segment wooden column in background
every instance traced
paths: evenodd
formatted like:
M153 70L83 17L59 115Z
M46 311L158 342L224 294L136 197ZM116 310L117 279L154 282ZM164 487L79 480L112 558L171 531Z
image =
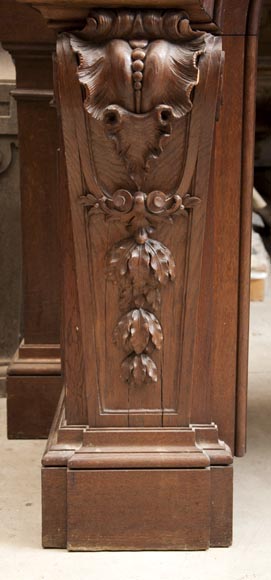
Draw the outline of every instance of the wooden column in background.
M42 18L37 11L27 6L21 6L11 0L1 0L0 40L13 57L16 68L16 89L12 92L17 102L19 138L23 276L22 330L23 340L9 368L7 383L8 413L8 434L10 438L34 438L46 437L49 431L61 389L60 353L59 347L60 317L60 265L57 217L57 124L56 110L53 105L52 53L54 49L54 33L47 30Z
M1 271L0 282L0 396L4 396L6 392L6 381L7 369L19 342L20 332L21 275L20 212L19 177L18 138L16 103L10 93L15 87L14 80L5 80L4 68L0 67L0 213L1 217L0 236L0 267ZM8 56L2 48L0 54L0 64L4 54Z
M242 455L245 449L251 195L252 189L257 28L261 3L257 0L223 1L188 0L167 2L168 9L159 10L159 2L142 3L136 0L110 11L110 2L100 0L98 9L92 11L87 0L60 2L52 0L32 0L54 30L58 30L55 91L62 130L60 153L60 198L62 261L64 268L63 349L64 389L43 460L43 546L81 550L124 549L198 549L230 545L232 530L232 452Z

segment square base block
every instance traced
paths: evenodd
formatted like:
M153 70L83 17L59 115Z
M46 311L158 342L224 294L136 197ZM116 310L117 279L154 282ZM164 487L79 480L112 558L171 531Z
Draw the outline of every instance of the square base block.
M57 468L43 468L43 546L65 548L74 551L129 550L203 550L213 546L230 546L232 538L232 466L201 469L116 469L93 470Z

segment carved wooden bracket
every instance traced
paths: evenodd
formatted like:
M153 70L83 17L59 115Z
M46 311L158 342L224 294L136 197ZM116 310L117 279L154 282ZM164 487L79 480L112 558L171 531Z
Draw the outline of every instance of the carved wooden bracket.
M124 10L119 12L109 11L95 11L91 13L82 32L71 36L71 47L79 56L78 78L86 91L84 106L91 117L99 122L107 138L112 139L117 153L123 160L126 170L137 189L143 189L151 160L157 161L170 139L175 121L192 110L191 94L199 79L198 59L206 51L206 34L192 31L185 12L136 12ZM123 220L134 237L117 243L108 254L109 276L116 282L120 282L121 304L125 302L124 295L130 307L140 307L131 311L117 324L117 334L121 336L120 344L127 344L127 335L131 334L129 345L137 345L122 364L123 378L129 382L140 384L157 380L157 367L151 357L146 355L145 348L149 342L146 338L159 331L159 345L154 339L154 346L160 349L163 336L161 326L154 314L141 308L145 306L156 310L160 299L160 286L174 277L175 263L170 251L166 246L149 236L161 221L172 218L201 200L185 195L184 203L177 189L167 195L162 191L151 192L120 190L113 192L104 190L98 198L89 191L81 199L81 203L90 209L90 213L103 210L107 218Z
M62 128L59 151L64 300L63 357L65 387L43 462L43 546L68 546L68 550L200 549L231 544L232 480L232 457L229 447L219 440L217 428L211 421L214 414L231 443L235 434L238 442L244 426L244 361L246 322L243 309L239 308L237 333L237 305L246 294L246 228L249 203L245 194L250 183L252 113L256 47L255 27L260 0L197 0L130 0L98 0L99 9L90 9L89 0L32 0L52 28L66 33L58 36L55 78L56 101ZM229 298L224 302L223 280L227 270L218 266L222 240L229 241L230 226L220 240L217 226L229 208L236 178L240 186L235 205L240 219L236 220L235 239L243 228L238 252L245 260L234 259L235 280L240 269L240 285L229 284ZM234 304L228 334L235 344L239 334L238 360L224 354L222 334L224 315L233 296ZM215 124L220 110L223 73L222 38L212 34L222 33L228 59L224 94L225 108L214 142ZM225 156L222 149L233 131L237 141L232 152ZM229 365L228 382L216 363L219 354ZM237 434L233 428L233 407L237 407ZM222 398L228 410L223 419L220 408ZM233 388L236 376L242 388ZM243 152L240 146L242 141L249 143ZM232 176L227 174L232 163Z
M68 174L76 251L79 299L82 303L82 315L88 311L86 291L89 286L86 269L94 281L95 318L81 323L85 327L82 336L88 361L90 354L86 341L100 344L97 365L100 402L104 414L111 410L106 387L101 385L107 372L104 361L100 361L102 333L97 321L104 319L106 343L111 325L111 348L114 341L122 356L119 366L123 383L139 386L161 384L161 366L169 363L170 340L177 341L183 352L186 340L190 351L193 343L194 330L186 337L186 312L196 309L195 265L200 265L203 238L211 145L220 83L222 56L220 40L204 32L192 30L185 12L168 10L95 10L90 12L84 30L61 36L58 45L59 93L66 153L74 170ZM114 323L102 312L102 303L108 308L108 299L114 302L117 290L120 313ZM168 390L170 413L178 413L181 392L174 384ZM73 129L64 103L69 93L74 107L74 125ZM172 308L176 310L173 335L167 318ZM97 279L97 254L104 262L104 280L101 268ZM178 355L173 364L175 374L182 373ZM176 290L165 291L177 277L178 283ZM179 298L181 309L175 307L177 292L181 292ZM105 277L117 287L108 286ZM89 337L90 327L94 333L93 339ZM189 297L189 286L192 282L193 289Z

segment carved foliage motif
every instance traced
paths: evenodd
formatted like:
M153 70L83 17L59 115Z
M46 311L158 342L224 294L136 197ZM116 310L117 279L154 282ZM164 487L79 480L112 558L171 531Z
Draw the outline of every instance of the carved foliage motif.
M165 284L170 280L175 280L175 263L170 251L167 247L160 242L147 237L144 229L137 232L137 239L132 238L121 241L114 246L108 255L108 277L120 286L123 294L122 307L125 308L132 302L138 307L150 307L156 311L160 303L160 286Z
M120 308L124 313L114 329L114 340L127 355L122 364L122 378L132 384L139 385L158 381L158 371L151 354L155 349L160 350L163 342L163 332L158 317L161 298L161 288L175 279L175 262L170 250L162 243L151 236L163 221L171 222L178 215L187 215L187 211L200 203L200 198L179 194L180 187L166 195L163 191L144 192L144 180L152 162L158 159L169 141L176 121L191 111L193 104L192 92L199 80L198 58L204 53L206 34L192 31L187 17L183 12L163 11L99 11L91 12L86 27L75 35L70 35L71 47L79 57L78 76L85 92L84 106L88 114L100 124L107 139L113 141L117 154L121 158L134 185L134 190L120 189L113 191L100 190L100 195L87 191L80 199L81 204L86 207L89 215L102 212L108 220L122 220L130 235L113 246L107 256L107 275L119 288Z
M163 221L172 221L173 217L180 214L184 214L185 210L192 208L199 204L201 200L195 196L186 195L182 198L179 194L167 195L160 191L153 191L148 194L138 191L133 194L124 189L115 191L110 197L102 195L98 198L93 195L88 193L82 196L80 200L81 204L87 207L90 215L102 211L105 215L107 219L116 220L120 220L125 223L128 230L134 233L144 227L151 231Z
M192 108L191 94L199 79L198 57L205 52L205 33L191 31L186 15L182 12L160 11L153 12L147 11L93 11L84 30L75 35L71 35L71 45L79 58L78 77L86 92L85 107L90 115L101 122L108 137L113 139L118 153L125 163L128 171L137 188L141 189L145 171L148 170L150 159L159 157L171 134L173 121L187 114Z
M136 308L124 315L118 323L114 331L114 340L130 355L122 362L122 373L124 378L130 382L136 384L142 384L142 382L148 382L157 381L157 369L155 364L148 354L152 352L155 348L160 350L163 342L163 337L161 325L155 315L141 308Z

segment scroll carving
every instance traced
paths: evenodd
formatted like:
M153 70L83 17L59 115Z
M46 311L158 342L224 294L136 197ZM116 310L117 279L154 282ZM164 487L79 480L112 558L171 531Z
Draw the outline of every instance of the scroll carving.
M188 187L184 188L182 179L168 192L149 189L148 175L170 142L178 122L193 110L193 90L199 82L199 59L205 52L209 37L206 33L192 31L186 13L169 11L91 11L85 29L70 37L71 47L78 57L78 77L84 92L84 106L87 115L96 122L105 139L112 143L118 156L122 160L130 186L112 190L97 184L96 191L86 190L80 201L90 216L101 212L107 220L117 220L126 228L128 236L115 243L107 255L107 277L119 287L120 309L123 313L113 332L113 339L126 354L121 368L123 380L136 385L157 382L158 374L153 352L162 348L163 332L159 317L162 288L175 280L175 260L169 248L156 238L164 223L170 223L179 216L185 216L202 201L188 192L193 172L192 168ZM187 173L187 162L181 174Z

